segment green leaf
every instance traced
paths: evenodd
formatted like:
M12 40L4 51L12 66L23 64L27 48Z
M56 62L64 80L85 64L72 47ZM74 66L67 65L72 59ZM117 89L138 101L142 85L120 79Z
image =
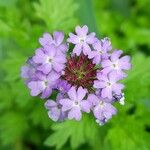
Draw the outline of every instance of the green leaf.
M137 120L133 117L129 117L127 118L126 119L127 124L122 124L122 123L115 126L110 129L107 135L106 140L110 143L111 147L111 149L120 150L149 150L150 148L149 140L150 136L144 129L144 126Z
M128 102L129 101L136 102L138 100L143 98L147 98L150 97L150 91L149 93L150 87L150 79L149 81L150 75L150 57L146 57L145 55L139 53L139 54L134 55L132 58L132 67L131 71L130 71L128 76L124 81L124 82L126 86L125 92L125 96Z
M77 20L74 15L75 15L75 11L77 10L78 6L73 0L65 0L65 2L64 4L64 0L57 0L57 4L55 0L40 0L40 3L34 3L34 7L36 11L37 16L46 23L47 27L49 30L51 32L55 30L70 31L68 30L72 28L76 25L77 21Z
M69 120L62 123L53 124L52 129L54 132L53 134L49 136L47 140L45 141L45 145L50 146L54 146L58 149L61 149L70 138L70 142L72 149L76 149L77 148L83 144L87 142L90 145L94 147L95 145L96 140L98 140L100 139L98 133L99 135L99 127L93 119L89 118L89 116L84 115L82 121L76 122L78 121L70 120L69 122Z
M0 130L1 134L0 135L0 139L1 139L3 143L2 144L6 145L14 143L16 140L21 139L22 139L24 134L26 131L28 127L27 121L25 115L22 114L18 112L7 112L5 115L1 116L0 123Z
M96 32L98 35L97 29L96 22L94 14L93 4L91 0L78 0L79 4L79 11L77 13L80 20L81 24L86 25L88 26L90 31L92 32Z

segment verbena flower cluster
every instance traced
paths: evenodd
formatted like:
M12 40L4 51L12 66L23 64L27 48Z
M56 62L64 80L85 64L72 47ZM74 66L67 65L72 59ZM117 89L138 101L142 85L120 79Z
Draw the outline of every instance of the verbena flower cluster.
M122 56L123 54L122 50L113 49L110 41L108 38L100 39L97 38L94 32L89 34L88 28L85 24L83 27L77 26L75 29L75 33L70 33L65 43L64 40L64 34L58 31L54 32L52 36L48 33L44 33L43 37L39 38L39 42L42 46L36 50L34 55L28 59L27 64L21 68L21 75L25 80L26 85L30 90L31 96L39 96L43 99L46 99L45 106L48 111L49 117L54 121L62 121L68 119L74 119L78 121L81 120L83 112L88 113L92 112L95 118L96 118L96 122L102 125L112 118L112 116L116 114L117 110L113 105L113 103L118 102L123 105L124 103L124 95L122 91L124 89L124 85L119 81L128 76L125 71L131 68L130 60L130 56Z

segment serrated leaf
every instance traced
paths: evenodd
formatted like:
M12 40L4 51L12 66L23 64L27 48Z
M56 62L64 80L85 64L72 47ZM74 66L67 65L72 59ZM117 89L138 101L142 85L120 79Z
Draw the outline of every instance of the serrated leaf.
M111 149L120 150L149 150L150 146L149 141L150 135L144 130L144 126L133 117L128 117L127 119L126 117L127 124L119 124L111 128L108 133L106 140L108 140L109 143L110 141Z
M78 5L72 0L65 0L65 2L64 4L64 0L57 0L57 5L55 0L40 0L40 3L34 3L34 5L36 12L37 16L41 19L46 23L47 27L50 31L56 30L60 30L67 31L71 28L74 27L77 22L77 20L75 16L74 17L76 9L77 11Z

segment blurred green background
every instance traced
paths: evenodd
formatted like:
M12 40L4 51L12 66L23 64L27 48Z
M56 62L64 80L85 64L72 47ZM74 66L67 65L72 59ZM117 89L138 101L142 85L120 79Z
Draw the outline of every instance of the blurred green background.
M150 150L150 20L150 0L0 0L0 87L0 150L55 150L53 149L70 150L74 149L81 150ZM45 32L52 32L55 30L63 30L67 34L73 30L77 24L82 25L87 24L91 31L95 31L100 38L107 36L111 38L113 47L123 49L125 53L132 56L132 62L133 66L127 79L123 81L126 86L125 92L126 102L125 106L115 105L118 109L118 114L104 126L97 125L92 115L87 117L85 114L81 122L67 121L63 123L53 123L48 117L47 112L43 106L44 102L38 98L32 98L29 94L28 90L20 78L20 68L25 62L27 58L33 54L35 49L40 46L37 39Z

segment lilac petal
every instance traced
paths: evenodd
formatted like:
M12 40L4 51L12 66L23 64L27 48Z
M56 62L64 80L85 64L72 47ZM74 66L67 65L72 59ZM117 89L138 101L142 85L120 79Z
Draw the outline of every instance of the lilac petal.
M35 56L32 57L34 62L37 63L44 63L47 59L47 55L45 55L43 51L38 49L38 51L37 51Z
M88 58L91 59L97 56L97 51L90 51L92 52L88 52Z
M43 99L47 98L51 95L52 91L52 88L51 87L47 87L42 93L41 98Z
M116 81L120 80L120 76L115 72L111 72L111 74L110 72L108 76L109 80L109 81L114 82L118 82Z
M95 34L94 32L89 34L88 35L86 39L86 41L88 44L92 44L96 41Z
M43 72L44 74L48 74L52 69L52 64L51 63L47 63L45 64L44 64L40 66L37 68L38 70Z
M77 95L76 90L74 86L72 86L68 92L68 95L71 100L77 100Z
M65 67L65 65L58 62L53 62L53 67L56 72L61 72Z
M48 79L49 83L56 81L57 81L60 76L60 74L56 73L58 72L52 71L48 74L47 81Z
M77 120L77 121L81 120L82 115L79 107L74 107L69 111L68 115L68 119L73 119L73 118Z
M62 44L57 47L57 51L59 51L59 49L62 53L66 53L68 49L68 45L65 43L66 44Z
M100 72L96 74L98 75L97 76L98 80L107 81L108 81L107 75L104 74Z
M112 63L113 62L119 59L119 58L123 52L120 50L116 50L112 53L111 58Z
M27 66L22 66L21 69L21 77L24 78L29 78L29 74L28 73L30 68Z
M107 67L105 68L101 71L101 72L106 75L112 71L112 68L111 67Z
M103 61L102 60L102 64L101 62L103 68L106 67L113 65L112 64L112 62L108 59Z
M107 52L111 50L112 48L112 46L110 41L107 37L103 39L102 38L102 43L103 47L102 45L104 51Z
M110 112L106 111L104 113L104 117L108 119L107 120L112 118L112 114Z
M79 87L77 91L77 100L80 101L84 98L87 92L87 90L82 88L83 87Z
M48 33L44 33L42 38L39 38L39 42L42 46L49 45L51 44L53 40L51 35Z
M54 40L56 43L56 45L59 45L63 42L64 38L64 33L63 32L55 31L53 34Z
M79 42L79 37L76 35L72 33L69 33L69 39L68 37L67 42L75 44L78 44Z
M46 51L46 54L51 58L55 58L55 56L57 52L57 50L55 46L53 45L49 45L51 46L46 46L44 47Z
M113 115L117 113L117 109L111 104L109 103L105 103L105 106L104 111L108 111L109 109L109 112Z
M130 56L122 56L124 57L120 58L120 61L125 62L130 62L130 58L131 60Z
M44 106L48 109L51 109L53 107L57 107L57 103L55 101L51 100L47 100L44 105L46 105Z
M77 35L82 37L87 35L88 31L88 28L85 24L82 28L79 26L76 27L75 30L77 34Z
M73 106L73 101L72 101L69 99L62 99L58 102L62 105L62 111L66 111L71 109Z
M103 50L102 49L102 42L98 40L98 41L93 44L93 48L97 51Z
M101 55L99 53L93 60L94 63L96 64L100 64L101 60Z
M41 91L45 88L42 83L43 82L37 81L32 81L27 84L27 85L30 90L31 90L31 94L32 96L36 96L41 93Z
M125 57L120 58L119 62L119 66L123 69L125 70L129 70L131 68L131 64L129 63L130 61L130 57L128 56L123 56Z
M94 107L93 113L95 117L96 118L100 120L103 120L104 118L103 114L102 113L102 108L98 107Z
M78 44L76 44L73 50L73 53L77 55L78 57L81 53L82 49L82 44L80 43Z
M86 43L84 43L83 46L83 53L86 55L91 52L91 50L90 46Z
M62 63L66 63L67 59L66 61L66 56L62 54L63 55L57 55L54 59L55 62Z
M112 96L112 89L110 88L105 87L107 88L103 88L101 92L102 99L103 98L110 98L111 100Z
M59 118L61 113L61 110L56 107L52 108L49 112L48 110L48 114L49 118L50 118L54 121L58 121Z
M99 102L99 101L98 97L94 94L89 94L88 98L87 99L92 106L94 106L98 104Z
M87 100L83 100L80 102L81 110L88 113L90 112L90 110L91 106L89 102Z
M105 82L97 80L95 82L94 80L94 85L92 85L96 88L102 88L106 87L106 86Z
M121 91L124 87L124 85L120 83L116 83L118 84L115 84L112 86L112 90L117 94L119 94L117 95L121 94Z

